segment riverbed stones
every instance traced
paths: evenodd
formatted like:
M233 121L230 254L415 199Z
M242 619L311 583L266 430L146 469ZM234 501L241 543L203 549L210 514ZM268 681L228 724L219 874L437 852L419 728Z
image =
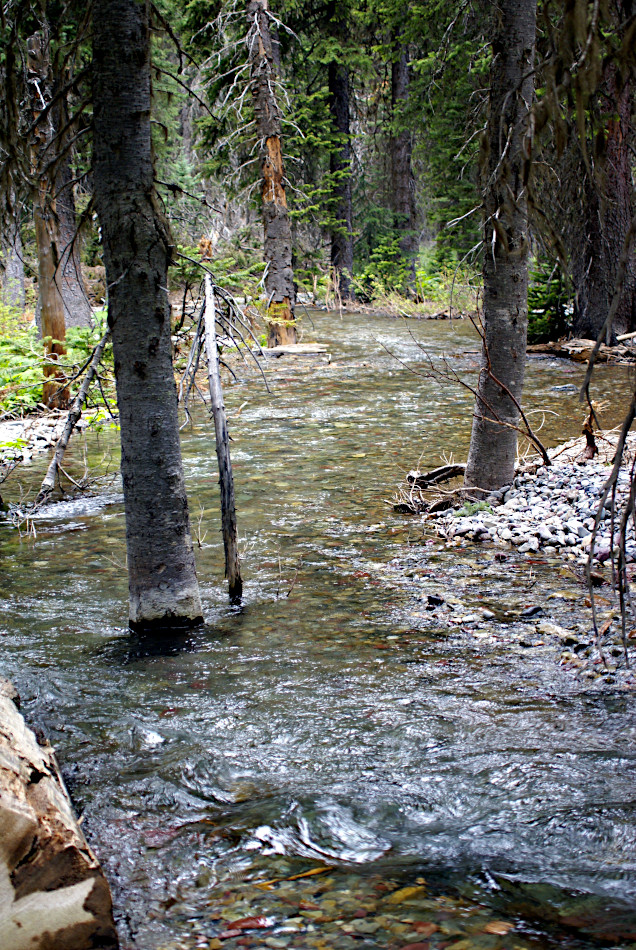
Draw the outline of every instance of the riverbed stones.
M603 459L584 460L575 453L576 439L552 451L553 463L516 476L512 485L488 496L486 507L470 514L470 509L443 513L435 518L436 532L448 541L492 542L496 545L516 548L519 553L529 555L542 553L552 556L560 552L566 560L586 561L593 545L592 556L597 563L605 563L617 547L620 518L616 517L612 526L611 499L606 500L601 511L599 527L593 539L593 534L597 513L611 469L610 460L613 449L610 442ZM629 471L621 471L618 478L617 497L617 511L625 503L630 487ZM631 521L627 529L626 543L627 563L636 563L636 538ZM636 435L630 435L627 445L628 455L636 450Z
M186 903L175 903L170 907L171 925L180 924L181 939L160 946L160 950L241 950L247 947L257 950L357 950L442 950L456 946L459 950L503 950L508 946L495 937L513 929L514 924L501 920L481 901L456 895L431 893L421 877L409 881L384 879L377 875L356 876L345 869L333 869L326 880L319 867L281 881L275 868L269 867L267 885L254 881L219 884L210 888L205 910L193 913L187 902L188 888L184 881L179 890ZM249 905L253 920L263 916L269 923L268 929L250 930L248 917L239 928L241 935L224 927L232 913L230 909L238 900L242 909ZM513 945L520 950L532 950L533 938L520 931ZM318 916L311 921L296 908L310 905Z

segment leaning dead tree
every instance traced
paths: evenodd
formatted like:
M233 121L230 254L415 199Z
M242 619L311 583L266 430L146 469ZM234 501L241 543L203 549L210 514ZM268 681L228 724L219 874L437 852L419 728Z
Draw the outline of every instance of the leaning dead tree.
M234 376L234 370L221 358L220 349L229 343L245 361L249 356L262 373L256 352L259 348L249 324L231 295L215 284L210 274L204 266L205 274L199 300L195 302L193 313L195 329L186 366L179 389L179 400L186 414L186 422L190 417L190 397L196 392L205 400L198 387L197 376L203 354L206 360L211 413L214 420L219 477L222 529L225 557L225 574L228 580L230 603L240 605L243 585L241 579L233 476L230 453L229 438L220 371L222 365Z
M81 415L90 387L98 373L100 363L110 336L110 329L108 329L95 348L91 358L82 384L70 407L66 422L36 499L36 506L46 501L54 489L63 457L72 433Z
M225 554L225 573L228 580L230 602L240 603L242 592L242 581L240 573L234 487L229 445L229 439L220 372L220 363L216 335L216 308L214 291L209 274L205 279L205 296L204 319L205 341L211 409L214 419L221 500L222 530Z

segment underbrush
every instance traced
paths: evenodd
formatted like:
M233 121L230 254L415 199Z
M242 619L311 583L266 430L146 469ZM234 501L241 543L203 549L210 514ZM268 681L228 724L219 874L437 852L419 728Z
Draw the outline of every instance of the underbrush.
M42 391L46 361L43 342L38 336L34 321L21 311L0 305L0 417L18 417L34 411L41 407ZM106 312L99 312L96 316L94 328L68 328L65 342L66 354L57 364L73 386L74 379L90 357L93 349L105 333ZM107 373L102 385L106 395L111 387L111 373ZM104 358L105 365L112 367L112 350L108 346Z
M471 267L448 264L438 266L425 259L417 262L415 270L415 285L407 292L399 289L403 284L392 280L390 274L377 274L354 280L358 299L374 309L397 315L430 317L437 314L455 316L478 313L481 294L481 277Z

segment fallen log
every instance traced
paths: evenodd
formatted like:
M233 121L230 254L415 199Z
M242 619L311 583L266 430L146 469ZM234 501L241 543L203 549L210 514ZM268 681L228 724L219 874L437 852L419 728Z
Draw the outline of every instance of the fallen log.
M81 832L57 765L52 747L46 741L39 744L18 710L19 698L10 683L0 679L0 947L4 950L115 950L119 945L113 919L110 889L99 864Z
M328 348L326 345L317 343L298 343L294 344L286 344L268 348L262 348L262 352L267 356L278 357L285 355L295 355L299 356L312 355L324 355L328 354Z
M538 355L548 355L570 359L577 362L588 362L597 341L585 339L574 339L567 341L560 341L538 344L532 344L527 347L527 353ZM636 358L633 348L624 345L608 346L602 344L596 358L596 362L623 363L633 363Z

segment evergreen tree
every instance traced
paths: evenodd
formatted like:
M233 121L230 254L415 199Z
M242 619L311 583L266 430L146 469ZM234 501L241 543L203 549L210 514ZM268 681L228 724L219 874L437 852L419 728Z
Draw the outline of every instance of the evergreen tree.
M168 224L160 211L155 190L151 143L150 0L94 0L93 9L94 196L102 230L109 298L108 317L112 333L122 445L122 475L125 501L131 626L142 629L194 625L202 621L201 606L196 576L180 450L176 390L172 364L170 310L167 294L167 271L172 245Z
M512 483L516 458L517 433L525 370L527 327L528 257L527 177L532 148L530 117L534 84L534 57L536 34L536 0L499 0L493 34L488 126L483 142L482 160L484 235L483 273L484 290L482 354L469 451L464 484L477 495Z

